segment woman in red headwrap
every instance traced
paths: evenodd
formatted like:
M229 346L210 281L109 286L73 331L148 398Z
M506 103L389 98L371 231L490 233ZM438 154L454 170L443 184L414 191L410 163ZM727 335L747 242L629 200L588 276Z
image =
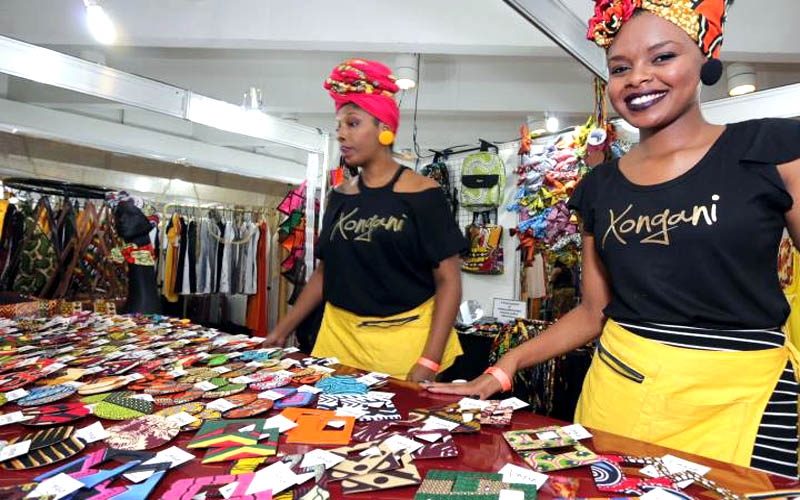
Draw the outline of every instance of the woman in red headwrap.
M515 372L597 339L597 351L585 381L575 420L592 427L701 455L796 478L798 469L796 352L781 328L790 312L776 275L776 254L784 228L800 243L800 183L800 123L790 120L754 120L722 126L706 122L700 110L699 83L714 84L722 74L719 53L727 6L726 0L597 0L595 14L589 25L589 38L606 48L609 73L608 94L615 109L626 121L640 129L640 143L622 158L597 167L580 182L569 203L583 221L583 301L542 335L507 353L489 373L461 386L432 384L429 391L487 396L510 385Z
M465 238L457 227L438 183L397 164L392 157L392 147L399 124L399 109L393 97L399 89L389 69L381 63L356 59L345 62L335 68L324 84L335 103L338 123L337 134L343 160L348 166L360 168L360 174L352 180L336 187L331 191L316 251L321 262L292 310L266 339L267 344L282 345L289 333L321 302L326 302L322 323L312 354L316 356L335 356L344 364L415 381L434 380L437 372L447 369L462 351L453 327L461 294L459 254L466 248Z

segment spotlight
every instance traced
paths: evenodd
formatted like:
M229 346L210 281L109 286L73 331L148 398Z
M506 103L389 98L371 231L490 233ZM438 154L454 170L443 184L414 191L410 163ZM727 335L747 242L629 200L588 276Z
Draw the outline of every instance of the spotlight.
M250 87L245 93L243 98L243 102L242 106L246 109L251 110L261 110L263 106L263 97L262 90L256 87Z
M745 64L737 63L732 63L727 68L728 92L731 97L744 95L750 93L755 92L757 88L755 71L753 67Z
M116 30L113 23L99 2L99 0L84 0L84 4L86 8L88 29L95 39L102 44L110 44L114 42L116 38Z
M418 75L417 58L415 55L409 54L401 54L396 57L394 73L397 79L395 83L403 90L413 89L417 84Z

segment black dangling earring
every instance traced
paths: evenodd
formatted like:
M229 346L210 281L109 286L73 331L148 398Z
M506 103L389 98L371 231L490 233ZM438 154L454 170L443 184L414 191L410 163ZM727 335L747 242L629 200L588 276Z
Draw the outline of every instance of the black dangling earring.
M701 70L701 80L704 85L709 86L715 85L721 78L723 71L723 63L718 59L710 59L704 63Z

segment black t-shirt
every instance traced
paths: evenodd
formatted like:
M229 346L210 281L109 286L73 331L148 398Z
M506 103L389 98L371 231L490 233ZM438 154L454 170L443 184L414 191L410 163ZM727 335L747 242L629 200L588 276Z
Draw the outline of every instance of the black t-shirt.
M434 188L414 193L400 193L392 191L398 174L389 185L379 188L368 188L359 180L359 194L344 194L333 190L330 195L316 251L317 257L324 261L324 299L334 305L362 316L387 317L413 309L431 298L435 292L433 270L443 260L466 250L466 240L456 225L441 189Z
M784 215L794 204L775 166L800 158L800 121L765 119L731 124L703 158L691 169L673 180L652 186L635 185L625 178L615 161L597 167L580 182L568 204L582 215L584 231L594 236L597 251L608 272L612 296L604 314L612 319L636 322L659 322L708 328L773 328L784 324L790 310L779 283L776 268L778 247L785 224Z

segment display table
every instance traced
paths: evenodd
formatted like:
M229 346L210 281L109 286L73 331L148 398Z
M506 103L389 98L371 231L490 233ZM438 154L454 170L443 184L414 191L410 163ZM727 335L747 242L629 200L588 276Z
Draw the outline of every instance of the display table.
M502 436L503 431L514 429L525 429L564 423L521 410L515 412L511 428L483 426L481 433L468 435L454 435L460 454L456 458L414 461L423 479L429 469L438 469L495 472L509 462L526 467L519 456L509 447ZM799 483L753 470L707 459L599 431L593 431L594 438L583 443L597 453L619 453L642 456L660 456L670 453L714 468L706 477L737 493L759 492L771 490L798 487ZM392 380L383 390L397 393L393 401L404 416L411 409L437 406L457 401L459 397L435 395L422 390L415 384ZM228 473L230 463L200 465L199 460L190 462L170 471L149 498L158 499L175 479ZM332 498L413 499L417 486L344 496L337 483L331 483ZM61 464L23 471L0 471L0 486L7 486L31 481L36 476ZM600 494L594 487L588 467L553 473L580 479L580 495L586 497L613 496ZM0 427L0 439L10 440L20 434L32 430L17 424ZM284 444L282 439L278 449L279 454L306 452L316 447ZM184 432L176 439L155 451L172 446L184 447L195 432ZM690 495L715 498L712 494L694 486L686 490ZM97 417L91 416L75 423L80 428L94 422ZM105 446L100 442L88 446L80 456ZM15 405L9 404L3 408L4 412L16 411ZM345 367L336 371L342 373L353 372ZM203 452L195 450L195 456L202 456ZM104 421L106 427L116 423ZM540 498L550 498L545 493Z

